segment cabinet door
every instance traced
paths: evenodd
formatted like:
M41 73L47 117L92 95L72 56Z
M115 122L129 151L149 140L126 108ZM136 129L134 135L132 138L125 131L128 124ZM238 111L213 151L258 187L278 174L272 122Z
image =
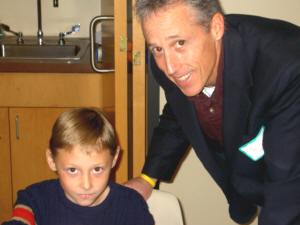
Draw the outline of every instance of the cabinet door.
M12 181L13 201L16 200L17 191L31 184L39 181L56 177L56 174L49 169L46 161L45 152L47 148L53 124L59 114L66 110L66 108L10 108L9 112L11 135L10 134L11 144L11 161Z
M12 202L11 179L10 161L9 130L9 123L8 108L0 108L0 197L0 224L4 221L9 219L11 215Z

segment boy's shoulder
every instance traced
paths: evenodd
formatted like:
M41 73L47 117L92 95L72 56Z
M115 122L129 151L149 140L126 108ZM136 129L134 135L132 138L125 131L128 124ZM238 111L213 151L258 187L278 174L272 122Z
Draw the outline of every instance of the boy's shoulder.
M57 186L59 184L59 180L57 179L48 179L50 180L45 180L34 183L26 187L28 188L25 189L29 189L44 188L49 188L55 186Z
M46 180L35 183L28 186L25 189L21 190L20 191L20 192L24 192L34 194L41 194L43 195L48 193L54 193L55 189L56 191L58 186L59 186L59 182L57 179L54 179L50 180Z
M58 201L59 198L53 196L58 196L59 190L59 184L58 180L48 180L36 183L30 185L24 189L18 191L17 195L17 199L15 205L24 205L37 213L35 210L46 207L50 204L50 202L54 203Z
M145 224L144 222L148 221L147 224L149 224L149 221L153 221L151 214L149 212L148 206L142 195L137 192L137 191L133 189L119 184L114 183L110 185L111 189L111 194L109 198L111 203L113 204L109 205L116 210L116 212L121 210L122 212L126 211L126 213L125 214L129 216L128 220L132 219L130 215L137 215L139 216L135 216L135 220L141 222L137 222L134 224Z
M117 196L130 199L132 198L139 199L143 199L143 198L137 191L133 189L117 183L113 182L111 182L110 185L111 191L112 189L112 194Z

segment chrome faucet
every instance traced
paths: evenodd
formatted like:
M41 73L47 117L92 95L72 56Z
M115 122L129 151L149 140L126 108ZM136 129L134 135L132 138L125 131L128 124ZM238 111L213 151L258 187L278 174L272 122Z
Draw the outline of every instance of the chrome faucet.
M37 0L37 12L38 22L38 26L37 37L38 45L43 45L43 38L42 23L41 7L41 0Z
M43 43L43 38L42 21L42 17L41 4L41 0L37 0L37 12L38 22L38 26L37 37L38 45L43 45L44 41ZM53 7L58 7L58 0L53 0Z
M60 45L64 45L65 43L65 36L69 35L73 33L81 31L80 30L80 24L76 24L72 26L70 31L64 32L60 32L59 35L59 39L58 44Z
M4 32L8 32L14 34L17 38L17 44L24 44L23 33L21 32L16 32L10 29L11 28L7 25L2 23L0 23L0 30Z

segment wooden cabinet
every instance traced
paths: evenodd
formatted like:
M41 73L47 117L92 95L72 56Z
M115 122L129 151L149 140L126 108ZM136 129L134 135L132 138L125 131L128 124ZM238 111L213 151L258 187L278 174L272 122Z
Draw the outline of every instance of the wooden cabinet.
M11 156L11 177L13 196L13 201L15 203L17 191L24 188L29 185L45 179L55 178L56 174L51 171L48 167L45 156L45 151L48 146L48 142L53 124L59 114L66 110L66 108L10 108L9 111L10 136Z
M0 197L0 223L5 220L8 219L11 214L12 202L12 185L11 181L10 158L10 154L9 131L9 115L8 108L0 108Z

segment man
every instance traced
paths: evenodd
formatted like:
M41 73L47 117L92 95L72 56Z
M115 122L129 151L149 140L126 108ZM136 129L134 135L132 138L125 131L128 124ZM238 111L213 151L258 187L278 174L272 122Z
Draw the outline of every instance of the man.
M261 209L258 220L260 225L300 225L300 28L287 22L246 15L224 15L218 0L137 0L136 8L151 55L148 62L150 72L164 90L167 100L157 128L155 129L141 177L128 181L126 185L136 189L146 198L150 195L156 180L170 180L187 148L191 145L204 166L224 193L228 201L230 217L236 222L242 224L251 221L257 211L257 205ZM195 179L200 179L195 171Z

